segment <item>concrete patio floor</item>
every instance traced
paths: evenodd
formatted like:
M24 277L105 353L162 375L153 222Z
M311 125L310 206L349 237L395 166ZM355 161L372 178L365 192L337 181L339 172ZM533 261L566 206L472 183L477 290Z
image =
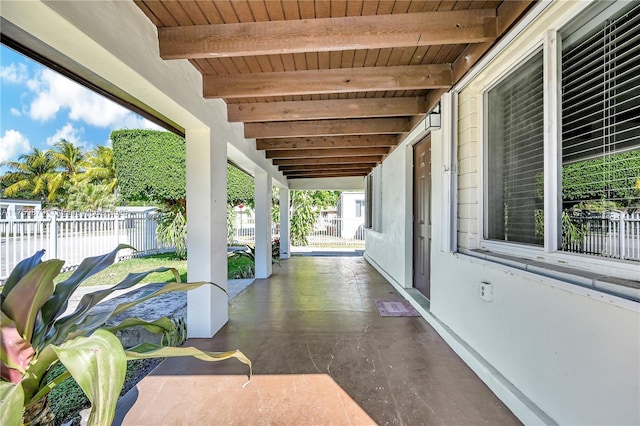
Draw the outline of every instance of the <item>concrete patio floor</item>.
M258 280L232 301L229 307L230 322L212 339L191 339L186 344L213 351L240 349L253 361L254 377L245 387L247 369L235 359L215 364L186 358L166 360L125 397L116 423L131 425L210 425L227 424L260 425L390 424L395 425L494 425L519 424L518 420L457 356L422 317L381 317L375 305L375 299L401 299L395 290L361 257L296 257L274 265L274 273L270 279Z

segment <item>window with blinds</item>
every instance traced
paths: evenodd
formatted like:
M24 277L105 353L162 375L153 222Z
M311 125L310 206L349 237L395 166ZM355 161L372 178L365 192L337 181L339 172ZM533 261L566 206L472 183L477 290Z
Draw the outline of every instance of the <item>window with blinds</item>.
M565 35L562 54L562 164L563 220L570 217L574 225L563 229L565 235L569 229L592 227L590 221L612 217L611 213L616 211L614 218L624 213L634 213L640 206L640 4L631 1L623 10L615 12L603 21L602 14L584 23L572 34Z
M372 222L373 200L373 174L371 173L365 177L365 214L364 227L368 229L372 229Z
M543 244L541 229L543 217L543 166L544 162L543 139L543 55L540 51L510 74L487 93L488 142L487 147L487 198L486 231L488 239L534 244Z

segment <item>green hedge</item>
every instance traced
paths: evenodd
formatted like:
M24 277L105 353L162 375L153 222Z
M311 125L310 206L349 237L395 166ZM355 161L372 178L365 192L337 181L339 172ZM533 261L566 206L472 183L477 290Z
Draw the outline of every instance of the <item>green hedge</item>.
M227 203L234 206L243 203L247 203L253 206L255 190L254 182L253 178L242 171L231 165L227 165Z
M151 201L168 202L182 200L186 195L186 153L184 139L170 132L147 130L118 130L112 132L110 136L113 144L114 162L119 185L120 194L125 201Z
M589 160L563 166L562 171L563 201L574 201L610 199L615 200L627 206L636 205L640 202L640 191L637 187L637 182L640 177L640 150L636 150L606 157Z
M184 199L186 195L186 146L183 138L170 132L147 130L119 130L111 133L111 139L113 143L114 161L122 199L130 203L144 201L172 203ZM253 178L233 166L227 164L227 204L236 205L244 202L252 205L254 196L254 185Z

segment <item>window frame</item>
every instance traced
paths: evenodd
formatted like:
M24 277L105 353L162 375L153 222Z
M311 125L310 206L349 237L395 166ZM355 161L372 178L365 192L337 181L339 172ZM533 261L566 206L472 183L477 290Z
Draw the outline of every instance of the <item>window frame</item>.
M382 212L383 208L382 197L383 192L382 181L383 166L382 163L374 168L372 172L372 193L371 218L372 216L371 228L373 231L381 233L383 228L382 223Z
M622 1L606 5L600 4L590 7L583 6L578 13L564 18L561 22L534 39L530 39L526 49L521 50L518 58L499 70L491 73L492 78L484 78L486 83L476 88L478 96L478 112L480 116L478 133L480 138L479 162L478 201L478 241L477 249L483 250L483 256L490 256L492 252L500 256L509 256L547 264L580 269L591 273L637 281L640 270L640 262L615 258L609 258L562 251L561 245L562 173L562 91L562 38L597 19L601 19L626 6ZM544 118L545 122L543 134L544 152L544 218L545 226L544 245L540 247L514 242L487 239L489 213L487 198L488 166L488 92L539 51L543 50L543 74ZM467 254L476 255L474 248L463 248L458 246L458 251ZM555 198L548 194L556 194Z
M359 200L355 200L356 205L355 208L355 216L356 218L360 218L364 217L363 212L366 208L365 200L363 199L357 199Z

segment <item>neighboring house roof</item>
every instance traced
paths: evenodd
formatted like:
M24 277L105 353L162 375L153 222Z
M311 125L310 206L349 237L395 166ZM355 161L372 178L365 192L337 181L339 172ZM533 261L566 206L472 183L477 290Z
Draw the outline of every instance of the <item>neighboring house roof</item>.
M0 206L16 205L17 206L24 206L41 207L42 202L38 200L13 199L7 198L0 198Z
M120 206L115 208L117 212L122 212L139 213L150 212L158 210L158 208L154 206Z

